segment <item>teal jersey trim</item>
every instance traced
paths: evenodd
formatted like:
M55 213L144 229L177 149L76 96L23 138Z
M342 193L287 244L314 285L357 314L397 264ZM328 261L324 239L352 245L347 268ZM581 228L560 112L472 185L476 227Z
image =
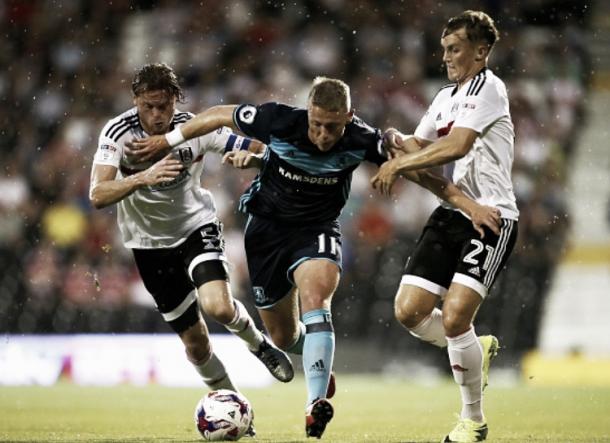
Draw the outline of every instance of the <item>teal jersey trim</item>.
M299 149L293 145L272 136L270 140L269 148L275 152L282 160L293 166L305 171L310 174L315 175L340 172L352 166L357 165L364 160L366 151L364 150L343 151L331 152L320 155L312 155Z

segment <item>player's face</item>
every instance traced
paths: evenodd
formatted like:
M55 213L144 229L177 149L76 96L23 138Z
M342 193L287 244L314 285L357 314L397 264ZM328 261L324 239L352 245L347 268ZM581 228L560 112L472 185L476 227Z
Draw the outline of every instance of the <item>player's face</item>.
M338 141L342 137L345 130L345 126L352 120L353 112L344 112L328 111L318 106L309 104L308 109L308 136L311 142L317 146L320 151L325 152L331 149Z
M452 82L462 84L478 73L485 64L485 51L484 46L468 40L465 28L462 28L440 39L443 50L443 61L446 65L448 79Z
M147 91L140 94L133 99L138 111L139 118L144 130L150 135L159 135L168 132L174 114L176 97L164 90L156 90L154 91Z

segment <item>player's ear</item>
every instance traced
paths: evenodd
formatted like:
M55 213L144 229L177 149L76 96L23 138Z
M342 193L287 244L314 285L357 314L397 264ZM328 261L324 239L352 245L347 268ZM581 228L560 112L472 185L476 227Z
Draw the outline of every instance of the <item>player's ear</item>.
M353 109L347 113L347 116L346 123L350 123L352 122L355 110Z
M488 55L489 51L489 47L485 45L478 45L476 50L475 57L475 61L480 62L485 60L485 59Z

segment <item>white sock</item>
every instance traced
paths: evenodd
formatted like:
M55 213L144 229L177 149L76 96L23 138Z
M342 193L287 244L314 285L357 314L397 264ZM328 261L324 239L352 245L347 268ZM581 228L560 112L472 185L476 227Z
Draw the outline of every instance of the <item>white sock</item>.
M244 341L250 351L257 351L263 341L263 334L257 329L253 320L243 304L238 300L234 298L235 315L232 321L225 326L227 330L236 335Z
M484 421L482 409L482 388L481 384L482 374L482 350L473 326L466 332L453 338L447 337L449 358L453 374L455 380L460 386L462 402L462 407L461 418L467 418L477 422Z
M191 362L204 381L212 390L223 389L229 389L235 391L237 391L230 378L223 364L217 356L213 352L208 360L201 362Z
M421 340L442 348L447 346L447 341L442 321L442 311L435 307L431 314L422 320L419 324L414 327L409 329L409 331L412 335Z

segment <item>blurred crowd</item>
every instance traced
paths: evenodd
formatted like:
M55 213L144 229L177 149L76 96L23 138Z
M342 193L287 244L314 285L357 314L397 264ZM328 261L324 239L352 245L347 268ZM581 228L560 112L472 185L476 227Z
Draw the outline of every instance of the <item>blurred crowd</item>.
M447 82L441 65L440 34L446 20L464 9L462 2L429 0L377 2L373 0L209 1L135 1L89 2L84 0L8 1L0 3L0 168L0 331L14 333L124 332L168 331L140 281L130 253L119 242L114 209L94 210L88 202L89 174L99 132L106 121L132 106L130 83L135 70L145 63L163 61L175 67L188 98L179 108L194 112L219 103L282 101L303 106L312 78L318 74L341 78L350 84L355 112L376 127L394 126L412 133L437 89ZM577 1L468 1L468 8L485 10L496 19L501 35L489 64L507 83L516 133L514 180L521 215L519 241L508 269L497 283L479 317L479 333L492 329L514 350L534 347L541 306L564 242L568 218L563 190L569 161L585 117L583 106L591 68L585 40L590 12ZM400 182L390 200L378 196L367 183L375 168L369 164L355 172L351 198L342 215L345 270L335 301L335 323L340 339L383 338L379 345L391 349L404 333L393 320L393 299L403 265L425 220L436 205L436 199L413 184ZM242 244L243 215L236 211L238 198L253 176L251 172L233 171L212 157L207 158L203 184L213 191L226 234L233 287L238 298L249 301L250 291Z

